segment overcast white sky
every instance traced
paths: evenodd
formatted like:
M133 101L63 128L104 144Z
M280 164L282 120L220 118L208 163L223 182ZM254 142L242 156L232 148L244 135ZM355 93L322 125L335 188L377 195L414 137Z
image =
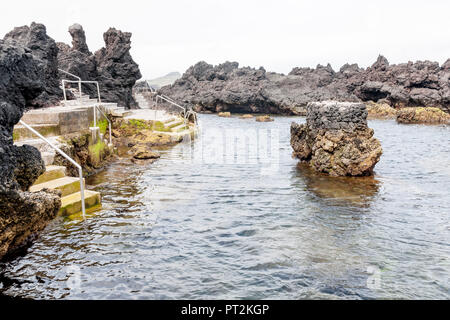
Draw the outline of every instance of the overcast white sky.
M310 1L290 0L267 1L261 0L202 0L196 1L154 0L78 0L66 1L40 0L36 1L6 1L1 4L0 33L1 37L16 26L28 25L33 21L45 23L48 34L56 40L71 43L71 38L67 31L69 26L76 22L82 24L85 29L90 50L95 51L103 46L103 32L112 27L133 33L132 42L132 56L139 65L144 78L150 79L174 71L184 72L188 67L201 60L214 64L226 61L238 61L241 66L264 67L269 71L288 73L295 66L313 66L330 63L336 71L346 62L359 64L364 67L370 66L381 52L392 63L430 59L442 63L450 56L450 0L407 1L383 0L362 1L344 0L335 1L317 0Z

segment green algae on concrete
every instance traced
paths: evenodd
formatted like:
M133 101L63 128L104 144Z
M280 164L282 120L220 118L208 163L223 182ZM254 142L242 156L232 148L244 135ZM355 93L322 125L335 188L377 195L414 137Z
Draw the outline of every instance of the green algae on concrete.
M41 134L42 136L47 137L57 136L60 135L60 126L55 124L40 124L36 125L32 125L32 128ZM26 128L20 125L16 125L14 128L13 133L13 141L19 141L27 139L33 139L37 138L35 134L30 131Z
M109 124L107 120L106 119L102 119L102 120L97 121L96 125L99 129L100 133L104 135L109 129ZM94 124L93 120L91 123L91 127L95 127Z
M59 215L68 216L80 213L82 211L81 196L81 192L75 193L62 198L61 200L62 204L59 211ZM91 212L96 211L101 209L101 198L99 193L89 190L85 190L85 200L86 212Z

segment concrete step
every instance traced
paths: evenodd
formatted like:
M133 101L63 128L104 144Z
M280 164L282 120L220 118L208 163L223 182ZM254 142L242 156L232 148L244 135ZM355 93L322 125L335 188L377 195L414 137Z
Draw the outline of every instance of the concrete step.
M184 121L179 119L176 119L171 122L165 123L165 127L168 128L172 129L173 128L179 126L180 124L184 124Z
M117 103L101 102L103 103L99 103L98 106L104 111L106 111L112 109L116 109L118 108L118 104Z
M81 192L77 192L61 198L61 202L62 200L62 205L58 213L63 216L68 216L77 214L81 212L82 210L81 196ZM90 213L101 209L101 198L100 193L93 191L85 190L85 200L86 212Z
M119 108L115 109L112 109L110 112L111 116L118 117L124 117L128 116L132 114L132 111L128 110L123 109L125 108Z
M161 122L165 124L172 122L176 120L176 118L170 118L166 119L162 121Z
M186 130L188 130L186 129L190 127L189 126L184 124L184 121L183 123L175 127L172 127L171 130L173 132L180 132Z
M45 152L54 154L55 152L53 148L44 141L39 138L35 138L37 139L33 139L18 141L14 142L14 145L18 146L29 145L34 147L38 149L41 153ZM60 147L62 143L59 140L60 136L57 136L53 137L48 137L47 140L57 147Z
M56 153L57 152L48 151L46 152L41 152L41 156L43 160L45 165L48 166L53 164Z
M94 105L99 102L96 100L98 99L78 99L74 100L61 101L60 104L60 105L65 106L80 106L78 107L90 106Z
M53 123L47 124L33 124L29 125L38 132L45 137L60 136L60 128L59 124ZM15 125L13 132L13 137L14 141L19 141L28 140L33 138L37 138L37 136L22 125Z
M50 166L46 166L46 170L44 174L43 174L35 181L34 185L38 185L49 181L65 177L66 175L66 167L62 166L48 165Z
M80 182L79 178L71 177L64 177L34 185L30 187L30 191L33 192L39 191L45 188L50 189L55 189L61 191L63 197L80 191ZM83 182L84 184L84 179Z
M90 124L93 120L94 115L92 105L91 107L87 106L82 107L78 106L59 106L55 107L32 110L23 114L22 120L29 125L41 125L56 124L59 126L59 130L58 134L64 135L65 134L77 132L88 129Z

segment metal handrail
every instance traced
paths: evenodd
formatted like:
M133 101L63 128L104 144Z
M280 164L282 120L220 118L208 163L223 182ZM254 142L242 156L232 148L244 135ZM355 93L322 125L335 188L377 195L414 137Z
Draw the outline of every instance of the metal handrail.
M169 98L169 99L167 98L163 95L156 95L156 108L158 104L158 99L161 99L177 107L182 109L184 113L183 115L184 121L185 127L186 125L186 116L187 112L186 108L179 105L173 101Z
M81 81L82 81L80 77L73 74L64 70L60 69L57 69L61 72L68 75L73 77L77 79L78 79L78 83L80 99L82 98ZM63 88L64 100L67 101L65 89L64 82L63 84Z
M94 126L96 126L96 110L99 110L104 117L108 122L109 126L109 144L111 147L112 143L112 126L111 122L104 112L98 107L100 106L95 105L94 108Z
M64 94L64 100L67 101L67 99L65 91L65 83L79 83L79 84L81 87L81 83L87 83L96 84L98 97L97 98L98 102L101 103L101 99L99 85L98 81L93 81L77 80L79 81L67 80L63 79L62 81ZM81 88L80 91L80 100L82 96L81 95Z
M77 168L78 168L80 181L80 189L82 206L82 210L83 220L86 219L85 197L84 190L84 183L83 178L82 167L60 149L54 145L48 140L44 137L38 132L21 120L20 119L19 123L36 135L42 140L52 147L53 149L59 153Z
M160 94L160 96L165 98L173 102L174 103L176 103L175 100L174 100L171 98L163 94ZM184 108L186 109L185 106Z
M62 82L63 91L64 95L64 101L67 101L67 97L65 89L65 83L78 83L79 88L80 100L82 97L81 84L83 83L94 84L96 85L98 98L97 96L97 100L100 105L101 103L101 97L100 92L99 85L98 81L91 81L81 80L81 78L73 74L61 69L57 69L60 71L70 76L74 77L79 80L76 81L63 79ZM97 127L97 110L99 110L103 115L108 122L109 124L109 144L112 145L112 125L109 119L108 118L100 108L99 109L97 105L94 105L94 127Z

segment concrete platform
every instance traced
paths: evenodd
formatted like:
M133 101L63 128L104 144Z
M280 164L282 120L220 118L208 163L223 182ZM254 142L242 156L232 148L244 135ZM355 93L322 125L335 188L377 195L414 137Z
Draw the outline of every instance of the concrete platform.
M140 109L136 109L138 110L130 110L131 112L132 113L124 117L124 119L137 119L149 121L159 121L163 122L168 120L170 119L174 119L174 116L169 114L162 110Z

